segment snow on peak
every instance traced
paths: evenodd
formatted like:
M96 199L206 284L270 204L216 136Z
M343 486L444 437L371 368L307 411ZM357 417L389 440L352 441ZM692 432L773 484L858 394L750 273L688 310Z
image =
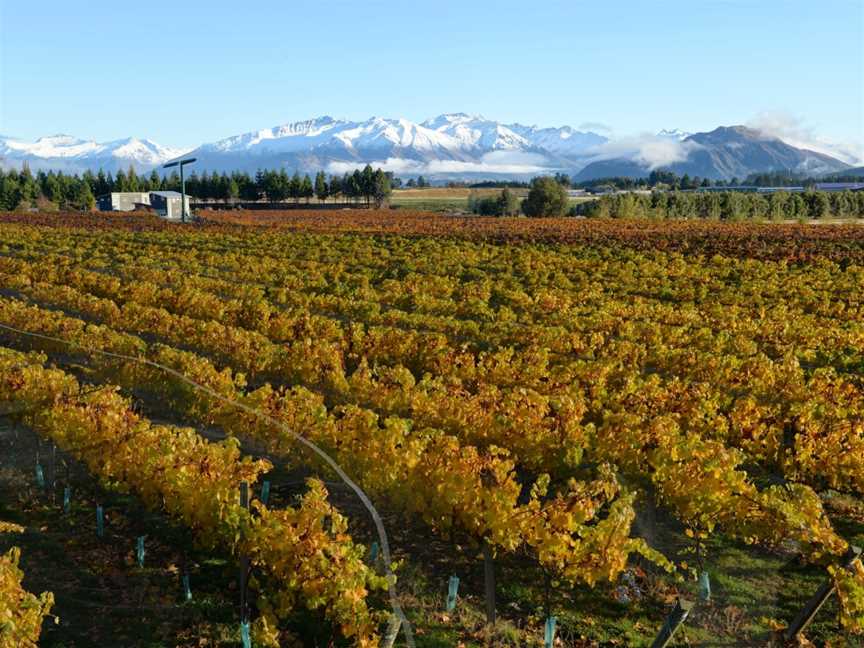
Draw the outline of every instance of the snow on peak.
M657 134L658 137L671 139L675 140L682 141L688 137L690 137L691 133L676 128L674 129L664 129L660 130Z
M471 115L464 113L448 113L422 122L422 127L447 136L452 140L451 145L463 149L513 150L529 146L529 142L506 126L497 122L488 120L481 115Z
M507 125L509 129L518 134L530 143L532 147L542 149L561 155L580 155L592 147L600 145L606 142L607 138L592 132L585 132L579 131L569 126L551 127L526 126L518 123Z
M181 149L162 146L148 139L140 139L131 137L101 145L104 151L115 158L126 159L137 162L143 165L157 165L185 153L189 149Z
M54 135L41 137L37 139L35 143L47 146L68 146L86 143L85 141L65 134L56 134Z
M155 166L184 153L184 149L164 147L150 140L131 137L104 143L80 139L72 136L60 134L40 138L33 142L9 138L0 138L0 153L7 162L16 166L26 161L34 168L50 169L55 168L74 172L89 169L93 170L103 167L107 170L127 167L131 165L141 169Z
M462 125L474 123L477 124L489 121L481 115L473 115L462 112L456 113L445 113L433 118L425 120L421 125L426 128L434 130L440 130L462 124Z

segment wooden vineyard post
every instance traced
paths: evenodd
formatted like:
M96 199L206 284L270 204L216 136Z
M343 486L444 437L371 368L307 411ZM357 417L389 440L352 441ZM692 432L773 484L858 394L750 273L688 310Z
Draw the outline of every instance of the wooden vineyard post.
M240 572L239 576L240 604L241 636L247 631L249 620L249 613L247 595L247 591L249 567L249 559L244 549L241 549L240 558ZM240 503L241 507L248 511L250 506L249 495L249 486L248 482L244 481L240 483Z
M488 626L494 626L496 620L495 597L495 579L494 562L491 549L488 542L484 541L483 547L484 569L485 596L487 623Z
M677 630L683 624L695 603L678 599L673 609L670 613L653 644L651 648L666 648Z
M835 587L833 579L828 578L814 594L797 615L784 634L784 639L789 642L796 638L800 633L804 631L833 592ZM862 549L851 545L842 560L844 569L849 569L857 558L861 557Z

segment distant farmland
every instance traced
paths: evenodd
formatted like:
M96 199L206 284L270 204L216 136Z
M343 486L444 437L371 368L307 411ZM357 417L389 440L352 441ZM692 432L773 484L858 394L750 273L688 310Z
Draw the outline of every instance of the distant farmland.
M503 190L496 188L487 188L473 189L462 187L450 188L437 187L433 188L411 189L402 189L394 190L390 199L391 206L422 210L439 211L467 211L469 195L473 192L480 197L497 196ZM529 193L527 188L510 189L522 200ZM584 198L570 199L573 203L585 200Z

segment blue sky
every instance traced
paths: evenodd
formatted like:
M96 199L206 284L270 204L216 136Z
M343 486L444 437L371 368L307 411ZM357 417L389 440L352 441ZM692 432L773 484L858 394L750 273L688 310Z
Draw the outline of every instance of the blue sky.
M246 131L325 114L356 120L379 115L421 120L444 112L465 111L500 120L549 125L601 123L621 136L671 128L706 130L722 124L749 123L792 132L797 139L823 138L855 146L864 141L864 4L863 0L773 1L710 0L633 2L521 1L350 2L264 1L227 2L186 0L0 2L0 133L29 139L60 132L101 141L133 135L176 146L190 146Z

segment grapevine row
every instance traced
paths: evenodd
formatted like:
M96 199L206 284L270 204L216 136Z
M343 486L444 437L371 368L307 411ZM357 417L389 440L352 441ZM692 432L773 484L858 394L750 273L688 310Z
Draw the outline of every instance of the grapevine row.
M25 411L25 423L85 464L92 473L122 489L132 490L150 507L161 507L192 529L202 544L244 554L267 575L275 590L264 594L263 614L255 624L259 638L275 645L276 618L284 618L298 602L312 609L320 607L344 635L359 645L375 645L380 615L366 607L366 592L386 586L363 562L363 547L354 544L346 532L346 520L327 503L324 485L313 479L297 508L270 509L257 501L253 515L239 504L237 486L244 481L252 484L272 466L266 461L241 457L236 439L210 444L191 429L156 425L131 411L128 401L110 387L85 392L73 376L45 366L46 357L0 348L0 402L13 402Z

